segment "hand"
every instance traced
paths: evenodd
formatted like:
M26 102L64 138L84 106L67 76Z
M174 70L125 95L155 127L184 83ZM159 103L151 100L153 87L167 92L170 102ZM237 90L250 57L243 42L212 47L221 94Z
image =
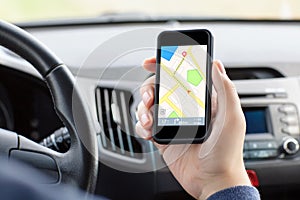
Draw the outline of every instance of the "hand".
M216 192L231 187L241 185L251 185L251 184L246 172L243 160L243 146L245 134L245 120L237 93L233 83L229 79L221 62L214 60L212 71L212 78L215 91L212 96L212 120L211 124L212 128L210 137L202 144L161 145L153 142L160 152L173 175L187 192L195 198L200 199L205 199ZM152 140L152 128L153 118L151 108L154 102L154 85L155 77L153 76L145 81L140 90L142 100L138 108L139 121L136 125L136 132L143 138L147 140ZM155 73L155 58L151 58L144 61L144 68L149 71Z

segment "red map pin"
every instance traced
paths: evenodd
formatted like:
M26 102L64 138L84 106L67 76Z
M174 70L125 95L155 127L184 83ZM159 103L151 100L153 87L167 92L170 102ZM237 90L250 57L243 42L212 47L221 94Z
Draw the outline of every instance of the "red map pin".
M186 57L187 53L186 51L183 51L182 54L183 57Z

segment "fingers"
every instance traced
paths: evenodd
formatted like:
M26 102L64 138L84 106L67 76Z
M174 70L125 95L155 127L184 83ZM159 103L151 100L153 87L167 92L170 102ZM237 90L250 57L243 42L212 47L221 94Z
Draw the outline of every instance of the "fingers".
M136 125L136 133L142 138L146 140L150 140L152 137L151 130L146 129L142 126L140 121L138 121Z
M143 84L140 89L140 93L143 101L146 107L149 108L153 105L154 95L154 90L155 76L151 76L153 77L148 78ZM143 67L147 70L151 72L155 73L156 69L156 58L153 57L153 58L146 59L143 64Z
M153 120L152 113L149 108L146 107L143 101L141 101L138 106L138 110L137 112L139 121L137 122L136 127L136 132L140 137L145 139L148 140L152 139L152 131Z
M135 128L136 128L136 133L142 138L146 140L149 140L153 142L153 143L162 155L164 154L165 150L169 145L165 145L159 144L154 141L152 137L152 130L150 129L145 129L141 123L142 122L138 121Z
M145 106L149 109L153 106L154 98L154 90L155 76L151 76L153 77L148 78L143 84L140 89L140 94L142 98L142 102L143 101Z
M154 57L146 59L145 58L143 65L143 66L146 70L151 72L154 73L156 72L156 58Z
M140 93L142 98L142 100L138 106L138 110L137 112L139 120L136 125L136 133L141 137L147 140L153 139L152 138L152 131L153 119L151 110L150 110L153 105L154 101L154 90L155 76L151 76L153 77L148 78L143 84L140 89ZM155 73L156 69L156 60L153 56L153 58L146 59L143 64L143 67L147 70L151 72Z
M137 114L138 114L138 118L143 128L147 129L151 129L152 127L153 121L152 112L145 106L143 102L139 102L141 103L139 104Z

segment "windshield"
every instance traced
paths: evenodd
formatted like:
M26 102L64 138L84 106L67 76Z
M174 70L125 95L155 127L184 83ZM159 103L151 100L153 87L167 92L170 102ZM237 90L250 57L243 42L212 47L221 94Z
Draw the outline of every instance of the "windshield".
M102 16L116 15L137 17L141 16L156 17L169 17L181 19L190 17L202 19L254 19L261 20L265 19L286 20L300 20L300 0L210 0L205 1L197 0L181 0L177 1L171 0L88 0L0 0L0 18L14 23L19 22L39 21L48 20L67 19L96 18Z

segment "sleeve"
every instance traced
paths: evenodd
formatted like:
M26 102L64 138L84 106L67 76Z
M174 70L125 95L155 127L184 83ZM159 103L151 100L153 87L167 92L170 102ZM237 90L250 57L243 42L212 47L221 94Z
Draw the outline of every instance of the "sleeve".
M207 200L242 200L240 199L247 200L260 200L260 196L258 191L255 187L249 186L235 186L237 187L233 187L222 190L210 196Z

